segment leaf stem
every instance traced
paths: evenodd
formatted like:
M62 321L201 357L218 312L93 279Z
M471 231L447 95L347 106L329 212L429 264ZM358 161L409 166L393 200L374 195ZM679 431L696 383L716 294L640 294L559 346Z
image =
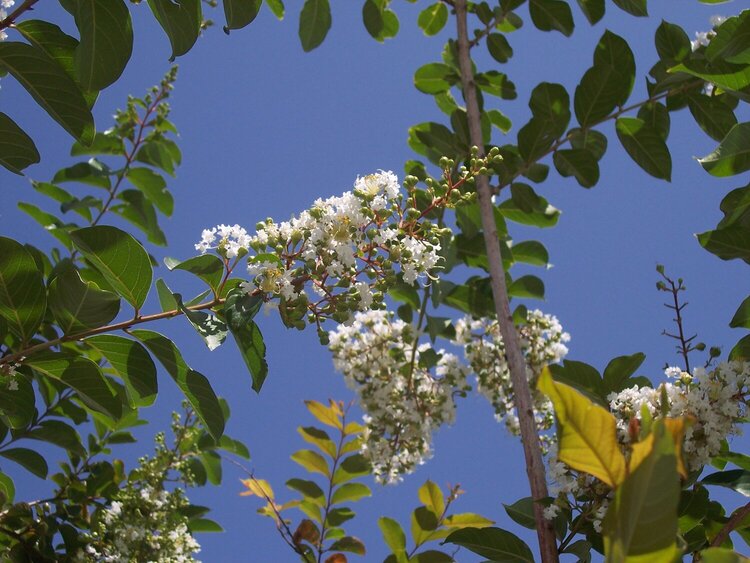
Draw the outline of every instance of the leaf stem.
M534 415L531 394L526 374L526 364L519 337L511 315L500 245L494 218L494 213L488 176L480 175L476 180L482 225L489 266L491 284L496 314L505 346L523 445L527 474L533 500L540 500L548 496L545 471ZM484 146L476 87L473 76L467 25L467 0L455 0L458 43L458 57L463 93L466 104L471 143L479 148L478 158L484 156ZM544 563L555 563L559 560L554 529L551 522L544 518L542 504L534 502L534 512L541 558Z

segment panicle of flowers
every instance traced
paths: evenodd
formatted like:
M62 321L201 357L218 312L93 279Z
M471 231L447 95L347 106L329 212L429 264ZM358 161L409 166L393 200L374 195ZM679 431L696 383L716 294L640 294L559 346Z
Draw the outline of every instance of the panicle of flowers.
M216 249L220 255L230 260L247 254L248 248L250 241L250 237L244 228L236 224L231 226L222 224L213 228L203 230L201 241L195 245L195 249L204 253L211 249Z
M513 390L505 354L505 348L497 321L487 319L475 320L468 316L456 322L456 340L464 346L465 357L477 379L477 389L492 403L497 421L504 421L509 431L515 435L520 435L519 421L515 411ZM564 332L557 318L537 310L527 311L526 323L518 329L527 364L527 374L532 390L536 387L534 383L544 366L561 361L569 351L565 345L570 339L569 334ZM554 426L554 413L552 404L542 393L534 392L533 398L536 423L541 433L540 438L544 447L548 447L553 437L547 431Z
M344 376L347 383L357 394L361 407L364 411L363 453L371 462L375 478L381 483L393 483L401 480L403 474L411 472L431 454L432 432L444 424L453 422L455 418L455 396L464 394L468 388L466 381L467 371L456 356L441 350L435 352L429 344L418 344L418 335L411 325L397 319L388 311L357 312L351 326L341 325L329 334L329 347L333 354L334 365Z
M15 4L15 0L0 0L0 22L6 19L8 15L7 10L11 8ZM7 39L7 34L2 30L0 30L0 41Z
M683 451L688 470L696 470L707 463L720 452L722 441L729 436L740 433L739 422L744 418L746 410L746 399L750 391L750 363L735 361L721 362L715 369L708 371L703 368L695 368L692 375L677 368L667 368L666 373L674 382L667 382L656 388L635 386L607 396L611 410L617 420L619 440L624 444L630 441L628 427L633 418L640 420L643 407L653 416L692 417L693 423L687 427Z

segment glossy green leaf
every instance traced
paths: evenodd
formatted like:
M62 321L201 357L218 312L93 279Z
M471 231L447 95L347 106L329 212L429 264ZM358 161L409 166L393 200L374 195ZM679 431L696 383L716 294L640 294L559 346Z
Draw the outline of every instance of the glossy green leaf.
M252 388L259 393L268 373L268 366L265 358L266 348L263 337L257 324L252 320L256 314L262 302L261 297L251 296L240 289L230 292L226 299L222 312L226 319L227 325L236 341L244 361L250 371L252 378Z
M457 513L459 514L454 514L447 517L444 522L445 526L449 528L464 528L468 527L477 528L483 528L491 526L495 523L494 522L478 514L472 513Z
M416 72L414 78L414 84L417 89L424 93L431 94L435 94L447 91L454 84L458 81L458 77L454 70L448 65L440 63L429 63L419 68Z
M188 52L192 47L199 36L202 19L201 0L182 0L178 3L168 0L148 0L148 4L157 20L167 35L172 48L171 60Z
M189 309L183 302L180 294L174 294L174 298L177 303L178 307L202 339L210 351L213 351L225 341L228 330L226 323L215 315L204 311Z
M445 510L445 499L440 487L428 479L418 490L418 496L420 501L435 514L439 516L442 515Z
M156 368L149 354L141 344L131 339L115 335L98 335L86 339L85 343L93 348L106 358L113 370L125 383L130 405L134 407L140 407L152 405L158 393L158 385Z
M70 239L68 231L72 228L77 228L77 225L71 224L66 224L56 216L43 211L36 206L25 202L19 202L17 207L31 217L48 232L59 241L68 249L72 249L72 243Z
M620 356L615 358L610 361L604 371L603 376L602 375L605 395L611 392L618 392L629 386L628 382L630 378L645 360L645 354L641 353L637 353L627 356Z
M716 97L699 94L688 96L688 106L692 115L696 122L707 135L719 142L723 140L737 123L737 119L732 109Z
M700 244L708 251L714 254L723 260L740 259L750 263L750 228L738 224L734 224L727 227L698 234L697 237Z
M207 378L187 365L178 349L171 340L156 332L145 330L134 330L130 332L143 343L159 361L175 381L207 429L216 440L220 439L224 429L225 419L221 406Z
M75 50L74 66L79 84L86 90L101 90L116 81L121 75L131 56L133 45L133 31L129 9L123 0L76 0L75 22L80 34L80 42Z
M378 520L378 524L386 544L391 551L393 553L397 555L402 554L405 556L406 541L406 537L400 524L394 519L387 517L380 517Z
M420 12L417 21L418 25L425 35L430 36L436 35L444 28L448 18L448 10L446 6L443 2L436 2Z
M544 292L545 290L543 281L538 277L530 275L525 275L514 280L508 287L508 296L518 298L544 299Z
M512 246L512 251L514 262L521 262L538 266L546 266L549 262L549 256L547 250L542 243L535 241L523 241Z
M21 42L2 42L0 46L0 64L8 70L47 113L75 138L86 145L93 140L95 130L93 117L79 87L58 64L39 48Z
M195 518L188 521L187 524L188 528L191 533L207 533L224 532L224 530L220 524L212 520L203 518Z
M95 155L111 155L126 156L125 148L122 139L113 134L108 134L97 132L94 137L93 142L89 145L84 145L76 141L71 148L70 156Z
M205 254L181 261L171 258L165 258L164 262L169 270L181 270L189 272L193 274L208 284L213 291L218 293L221 282L225 271L224 264L218 256L211 254Z
M595 130L575 128L569 131L568 135L572 149L577 149L586 150L592 154L597 161L602 158L606 151L608 143L605 135Z
M574 177L581 186L587 188L593 187L598 182L600 173L598 163L594 155L586 149L563 149L555 152L553 156L553 160L556 170L564 177Z
M0 451L0 456L10 460L20 465L33 474L42 479L46 479L48 472L48 466L44 457L35 451L25 448L10 448Z
M78 272L72 267L58 274L49 286L49 306L55 318L63 333L67 335L100 327L106 325L116 317L120 309L120 298L116 294L102 290L93 282L86 282L82 281Z
M555 30L560 32L566 36L570 36L574 28L574 24L571 10L569 5L564 0L529 0L529 10L532 21L537 28L543 31L550 31Z
M152 266L147 252L131 235L115 227L98 225L77 230L70 235L76 247L87 260L99 271L115 290L137 309L143 305L150 289L152 278Z
M659 58L677 62L681 61L690 55L691 51L691 45L689 37L682 28L677 25L662 21L657 30L655 36L655 44Z
M49 419L40 422L29 431L24 433L24 438L32 439L49 443L57 446L78 455L84 455L85 451L81 443L80 437L78 433L73 427L66 423L59 420Z
M628 154L644 171L657 178L670 181L672 167L671 156L668 148L659 133L639 118L625 117L619 117L616 123L616 129L618 138Z
M340 507L329 510L326 520L327 525L336 527L353 518L355 514L350 508L346 507Z
M497 61L501 63L507 62L513 56L513 50L504 35L499 33L490 33L487 37L487 48L491 56Z
M0 111L0 164L12 172L21 175L21 171L31 165L40 162L40 156L32 139L9 117Z
M644 17L648 15L647 8L647 0L613 0L614 4L624 11L632 15L640 17Z
M615 496L609 507L603 523L604 543L607 563L633 561L672 561L680 551L675 543L678 526L677 511L680 495L680 484L673 438L662 424L655 424L653 431L653 447L643 460L615 491Z
M700 481L705 485L709 485L720 486L732 489L747 497L750 497L750 471L742 469L733 469L708 475Z
M362 11L364 25L370 35L377 40L382 40L383 31L385 27L383 3L375 0L366 0L363 5L363 13Z
M515 84L510 80L506 74L492 70L475 75L475 84L484 92L508 100L516 99L517 95Z
M162 176L147 168L137 168L129 168L125 176L131 183L143 193L146 198L158 208L161 212L167 216L171 216L174 208L174 201L172 196L166 188L167 184Z
M57 380L76 391L81 400L91 408L116 420L122 415L122 405L119 399L112 390L96 364L83 356L73 355L62 352L47 352L34 355L24 362L41 376L50 377Z
M750 64L750 14L745 10L736 16L727 18L716 30L716 34L711 40L705 51L706 58L711 61L722 60L730 63L745 64Z
M734 126L711 154L699 159L700 165L713 176L722 177L737 175L750 169L750 122L745 122Z
M331 504L338 504L351 501L353 502L372 495L370 488L363 484L359 483L345 483L336 489L332 497Z
M670 73L684 72L693 76L714 84L722 89L730 91L742 91L750 85L750 65L743 64L739 65L726 62L721 60L717 60L712 63L706 60L698 58L690 58L673 67L669 68Z
M412 127L409 130L408 144L414 151L428 157L432 162L437 163L442 156L456 154L459 152L457 139L450 129L441 124L430 122L425 122Z
M477 554L490 560L494 563L519 563L523 562L534 563L534 557L531 550L525 542L510 532L499 528L488 527L484 528L465 528L454 531L443 542L461 546Z
M331 16L329 0L305 0L303 7L300 14L299 28L298 32L303 50L307 53L320 45L325 38L331 26L332 21Z
M92 159L87 162L80 162L68 167L58 170L55 174L52 180L53 183L78 182L108 190L112 189L108 169L104 168L99 161Z
M591 25L595 24L605 15L605 4L604 0L577 0L580 8Z
M534 500L530 497L525 497L510 505L503 504L505 511L512 520L522 526L529 529L536 529L536 523L534 515Z
M223 6L227 24L223 30L227 33L234 29L240 29L248 25L254 21L258 14L261 6L262 0L223 0Z
M11 331L20 338L23 343L27 342L32 338L43 319L45 314L47 298L42 276L32 256L24 246L12 239L0 237L0 314L6 321Z

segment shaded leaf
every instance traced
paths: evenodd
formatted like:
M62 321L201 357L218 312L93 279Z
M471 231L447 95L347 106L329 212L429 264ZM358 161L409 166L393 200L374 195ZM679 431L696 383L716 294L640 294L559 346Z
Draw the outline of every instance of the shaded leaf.
M167 35L172 48L171 60L188 52L192 47L199 36L202 17L201 0L182 0L178 3L168 0L148 0L148 4L157 20Z
M40 161L40 156L32 139L9 117L0 111L0 165L17 174L22 174L22 170Z
M258 14L261 6L261 0L223 0L223 5L227 24L224 29L228 34L229 30L240 29L248 25L254 21Z
M305 0L303 7L300 14L299 29L299 35L303 50L307 53L320 45L325 38L331 26L331 16L329 0Z
M77 270L70 268L57 275L49 287L49 307L57 322L65 335L70 334L104 326L116 317L120 309L120 298L115 294L108 291L100 290L94 282L83 282Z
M11 331L19 337L22 342L27 342L32 338L43 319L45 314L47 297L41 273L38 268L32 256L24 246L12 239L0 236L0 316L5 319Z
M44 457L35 451L25 448L10 448L0 451L0 456L4 457L20 465L33 474L42 479L46 479L48 472L48 466Z
M454 531L445 539L444 543L449 543L461 546L481 556L489 559L495 563L515 563L524 562L533 563L534 559L532 552L525 542L510 532L499 528L466 528Z
M672 162L670 153L660 134L641 119L629 117L619 117L616 122L616 129L618 138L629 155L642 169L652 176L669 181L671 177Z
M222 312L226 319L227 325L236 341L244 361L250 371L252 378L252 387L255 391L259 392L268 373L268 366L265 358L266 348L261 332L256 323L252 320L257 312L262 302L262 297L251 296L239 288L230 292L226 299Z

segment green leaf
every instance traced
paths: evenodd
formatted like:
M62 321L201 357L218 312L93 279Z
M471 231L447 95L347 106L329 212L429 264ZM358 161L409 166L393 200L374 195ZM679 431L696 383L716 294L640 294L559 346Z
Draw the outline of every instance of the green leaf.
M313 502L321 506L324 506L326 502L325 492L313 481L293 478L286 482L286 486L302 494Z
M556 170L564 177L568 177L573 176L582 187L589 188L595 186L599 179L599 168L597 160L593 154L587 150L583 149L563 149L555 152L553 156L553 160Z
M454 531L443 542L461 546L481 556L489 559L494 563L515 563L524 562L533 563L534 557L528 545L512 533L499 528L487 527L483 528L465 528Z
M112 390L96 364L87 358L62 352L46 352L32 355L25 363L42 376L50 377L59 381L77 392L82 401L94 410L106 414L116 421L122 414L122 406L118 397Z
M501 112L495 109L492 109L486 112L492 124L505 133L509 132L512 126L511 120Z
M227 25L223 27L225 32L229 34L229 30L240 29L250 24L257 16L261 6L262 0L223 0L223 4Z
M357 453L345 458L335 472L332 481L334 485L338 485L350 481L355 478L369 474L371 469L370 465L366 458L361 454Z
M330 477L330 469L325 458L316 452L311 450L300 450L291 455L291 459L310 472L316 473L314 472L320 473L327 477Z
M676 536L678 528L677 512L680 495L680 481L677 468L674 440L662 423L656 423L650 436L653 443L651 450L635 469L616 490L604 520L604 545L608 563L635 560L640 555L642 561L671 561L681 552L676 545Z
M380 517L378 520L378 524L386 544L392 552L398 557L400 553L405 555L406 541L406 537L400 524L394 519L387 517Z
M569 131L568 136L570 140L571 146L575 149L587 150L592 154L597 161L601 159L605 153L608 146L607 137L601 133L595 130L575 128Z
M202 453L198 456L206 471L208 482L213 485L217 485L221 484L222 477L221 458L218 454L212 451L207 451Z
M126 153L122 139L114 134L108 134L97 132L94 137L93 142L89 145L84 145L76 141L71 148L70 156L95 155L110 155L125 156Z
M92 159L87 162L80 162L72 166L61 169L56 172L52 181L53 183L78 182L108 190L112 189L108 171L99 161Z
M320 45L325 38L331 26L331 16L329 0L305 0L303 7L300 14L299 30L298 32L303 50L307 53Z
M0 415L4 424L10 428L25 428L30 425L37 415L35 407L35 394L34 389L29 378L16 376L15 381L19 387L15 390L11 390L6 387L0 390Z
M174 205L173 197L166 188L167 184L162 176L147 168L129 168L125 176L135 187L141 191L146 198L158 208L161 212L167 216L171 216L173 211Z
M421 92L429 94L435 94L445 92L458 81L458 77L455 72L450 66L440 63L429 63L419 68L416 72L414 78L414 85Z
M525 275L513 281L508 287L508 293L509 297L539 299L544 299L544 292L545 290L543 281L538 277L530 275Z
M529 0L529 10L532 21L537 28L542 31L550 31L555 30L560 32L566 36L570 36L573 33L574 25L572 13L568 4L561 0Z
M221 406L207 378L187 365L173 342L161 334L146 330L132 330L131 334L140 340L160 362L175 381L192 406L203 423L215 440L219 440L224 431L225 419Z
M266 348L263 338L259 328L253 319L262 303L262 298L250 295L239 288L230 292L226 299L222 312L226 319L229 328L237 344L243 359L251 373L253 390L259 392L268 374L268 366L265 358Z
M20 338L21 342L26 343L32 338L43 319L45 314L47 298L42 276L32 256L24 246L10 238L0 237L0 316L6 320L11 331Z
M421 502L436 515L441 516L445 510L445 503L444 496L439 486L428 479L418 490L418 497Z
M705 133L715 140L720 142L726 137L734 126L737 125L737 119L734 113L730 107L716 97L698 94L688 96L687 101L691 114L697 123Z
M15 487L12 479L7 475L3 473L0 473L0 496L0 503L4 504L13 502L15 494Z
M344 551L354 553L360 555L366 555L366 550L364 545L360 540L355 537L349 536L344 536L333 543L328 549L332 551Z
M171 61L189 51L199 36L202 19L201 0L182 0L178 3L168 0L148 0L148 4L157 20L168 36L172 49Z
M49 286L49 306L59 326L66 335L84 331L104 326L116 317L120 308L120 297L108 291L100 290L94 282L86 282L82 281L78 272L72 267L58 274Z
M659 179L671 180L671 171L672 167L671 156L666 144L659 133L639 118L625 117L619 117L616 123L616 129L618 138L628 154L647 173Z
M744 300L735 313L730 323L730 327L735 328L742 327L746 328L750 328L750 296Z
M36 476L42 479L46 479L48 472L48 466L45 458L35 451L24 448L11 448L0 451L0 456L4 457L20 465Z
M668 69L669 73L674 73L683 72L714 84L724 90L738 92L744 90L750 83L750 65L743 64L741 65L733 64L720 60L716 60L712 63L706 60L695 58L690 58L675 66Z
M282 0L265 0L265 2L268 7L277 19L283 20L284 16L285 9L284 4Z
M366 485L359 483L345 483L336 489L331 500L331 504L339 504L345 502L360 500L362 498L371 496L372 494L371 490Z
M78 81L85 90L100 90L115 82L121 75L131 56L133 45L133 29L129 10L123 0L76 0L75 22L80 34L80 42L75 50L74 65Z
M750 19L748 11L744 11L737 16L728 18L716 29L716 33L709 43L705 51L706 58L711 61L722 60L730 63L745 64L750 63L750 46L748 42L750 38Z
M298 427L298 431L305 441L316 446L324 453L328 455L332 458L336 458L336 446L324 430L314 427Z
M750 471L742 469L730 470L714 473L705 477L700 481L705 485L712 485L730 488L745 496L750 496Z
M225 341L228 330L226 323L215 315L197 310L192 310L184 305L180 294L174 294L174 298L177 303L178 307L202 339L211 352Z
M664 21L663 20L657 29L655 36L655 44L659 58L677 62L681 61L690 55L691 51L691 43L689 37L680 26Z
M713 176L722 177L737 175L750 169L750 121L733 126L725 138L721 141L719 145L711 154L699 159L700 165Z
M614 4L629 14L639 17L643 17L648 16L647 7L647 0L613 0Z
M58 64L39 48L19 42L2 42L0 46L0 64L10 72L44 110L69 133L80 142L87 144L93 140L95 129L93 117L79 87Z
M191 273L208 284L212 291L218 293L225 270L223 262L217 255L205 254L181 261L171 258L165 258L164 263L170 271L176 270L183 270Z
M219 524L212 520L203 518L194 518L189 520L187 524L188 528L191 533L223 532L224 530Z
M592 66L583 76L575 91L574 102L575 113L580 125L584 127L589 127L603 121L617 106L621 93L624 89L624 82L622 73L616 68L609 66Z
M40 156L32 139L9 117L0 111L0 164L12 172L21 175L21 171L27 167L40 161Z
M430 122L425 122L412 127L409 130L408 144L415 152L427 156L432 162L437 163L442 156L449 155L458 154L459 152L457 139L450 129L441 124Z
M143 144L136 155L135 160L158 168L173 176L175 172L175 166L180 164L181 156L180 158L179 150L173 142L167 139L152 140Z
M418 25L427 36L433 36L440 32L444 27L448 19L448 10L446 6L443 2L436 2L420 12L417 21Z
M604 0L577 0L580 8L589 22L592 25L598 22L605 15L605 5Z
M697 237L700 244L708 251L714 254L723 260L737 259L738 258L750 263L750 228L737 224L733 224L727 227L698 234Z
M506 200L498 207L501 213L505 218L522 224L539 227L552 227L557 223L560 211L548 203L546 199L538 195L529 185L517 182L511 185L511 198Z
M713 547L700 551L700 561L703 563L747 563L748 559L731 549L716 547Z
M350 508L346 507L342 507L329 510L326 520L326 525L336 527L353 518L355 514Z
M645 354L641 353L637 353L627 356L620 356L613 359L609 362L603 373L604 395L605 396L612 392L618 392L629 386L627 382L629 379L642 364L645 359Z
M40 422L29 431L24 433L24 438L42 441L55 445L64 449L77 455L85 455L85 450L81 443L80 437L77 431L71 426L61 421L52 419L48 419Z
M503 504L506 512L511 519L522 526L529 529L536 529L536 523L534 515L534 500L530 497L525 497L510 505Z
M510 100L515 99L517 95L515 84L509 80L506 74L493 70L475 75L475 79L476 85L483 91L491 95L498 96L503 99Z
M363 20L365 27L370 35L377 40L382 40L382 36L385 25L383 14L383 6L382 2L376 2L376 0L366 0L363 6Z
M477 528L483 528L491 526L494 522L480 515L472 513L459 513L447 517L444 522L445 526L451 528L464 528L468 527Z
M98 335L86 339L85 343L96 350L105 357L117 375L125 382L128 398L132 407L140 407L152 405L158 393L158 385L156 368L153 361L148 353L140 343L117 335Z
M499 33L490 33L487 37L487 47L490 54L495 60L501 63L507 62L513 56L513 50L504 35Z
M98 225L77 230L70 234L75 246L90 263L99 271L115 290L138 310L143 304L148 294L152 279L152 266L147 252L131 235L115 227Z

